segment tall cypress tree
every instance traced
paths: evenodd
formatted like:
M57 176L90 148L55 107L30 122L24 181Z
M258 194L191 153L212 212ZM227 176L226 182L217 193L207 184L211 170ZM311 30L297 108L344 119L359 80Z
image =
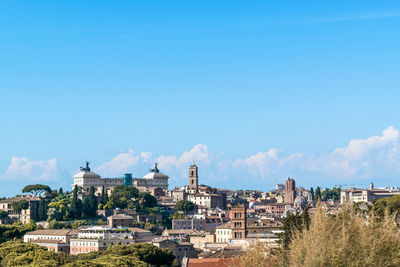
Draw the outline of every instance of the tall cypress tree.
M41 198L39 203L38 210L38 220L40 221L47 220L47 203L44 198Z
M82 216L83 218L87 218L91 217L91 208L90 201L88 197L86 197L83 202L82 207L83 205L82 210Z
M315 195L313 187L311 187L309 193L311 194L312 200L315 200L315 196L314 193Z
M76 184L75 187L73 191L73 195L69 211L69 217L72 219L78 219L81 217L82 213L82 202L79 198L78 200L78 188Z
M89 199L89 205L90 209L89 214L90 217L95 217L96 215L97 208L98 206L97 199L95 195L95 189L92 185L90 188Z
M321 193L321 188L318 186L315 191L315 200L317 201L321 201L321 196L322 198Z
M101 199L101 203L104 205L109 201L107 192L106 191L104 185L102 188Z

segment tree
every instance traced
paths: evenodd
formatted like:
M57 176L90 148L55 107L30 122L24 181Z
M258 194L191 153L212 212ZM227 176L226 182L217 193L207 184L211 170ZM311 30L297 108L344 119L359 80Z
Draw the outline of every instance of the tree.
M333 187L335 188L331 189L326 188L326 189L322 191L321 196L321 200L326 201L330 199L337 200L341 199L340 198L340 194L341 190L339 187Z
M95 217L97 213L96 212L98 206L97 199L95 195L95 189L92 185L90 188L89 195L89 206L90 208L89 213L89 217L93 218L94 217Z
M141 195L143 199L143 207L146 208L152 208L156 206L157 204L157 199L155 197L148 193L145 193Z
M46 185L39 184L35 184L33 185L28 185L23 188L22 193L31 193L35 195L36 197L44 193L50 193L51 191L50 187Z
M9 241L0 245L0 256L1 266L62 266L66 267L79 266L132 266L142 267L149 266L177 266L172 250L159 248L147 243L140 243L127 246L116 245L109 248L105 251L98 251L85 254L71 255L49 251L44 247L29 242L25 243L20 241Z
M315 199L316 201L320 201L322 197L321 193L321 189L319 186L316 188L315 195Z
M307 221L303 216L298 213L294 214L290 213L283 219L283 225L282 229L283 231L280 235L280 240L281 248L284 250L288 249L291 242L293 236L296 231L301 231L304 227L304 226L308 227L308 225L303 224L308 222Z
M311 194L312 200L315 200L315 193L313 187L311 187L309 193Z
M4 218L8 217L8 212L3 210L0 210L0 219L6 219Z
M12 208L17 211L20 212L22 210L28 209L29 207L29 202L26 200L21 200L11 203Z
M386 211L390 214L396 214L397 217L400 217L399 210L400 212L400 196L392 196L394 197L387 198L383 198L375 202L371 209L371 213L380 218L383 218L385 214Z
M101 202L100 200L101 204L105 205L108 201L109 201L107 191L106 193L105 188L103 185L102 189L101 198Z
M59 193L60 194L62 195L63 193L63 188L61 187L60 186Z
M110 199L104 207L107 208L119 208L123 209L129 206L136 206L138 205L137 201L140 195L138 189L133 186L126 186L120 185L122 186L116 186L113 191Z
M41 221L47 220L47 210L48 212L47 204L46 200L43 198L41 198L39 202L38 209L38 220Z
M400 260L400 237L394 216L387 214L380 220L373 216L367 217L356 211L350 205L339 210L336 216L329 215L323 208L318 208L312 218L309 228L296 232L293 238L288 250L285 251L287 257L277 257L280 261L275 264L279 266L389 266L399 266Z
M75 187L73 191L73 196L69 210L69 217L72 219L80 219L82 214L82 202L79 198L78 200L78 188L76 184Z
M192 211L194 209L195 205L193 202L184 200L180 200L175 204L174 209L176 211L182 211L186 214L188 212Z

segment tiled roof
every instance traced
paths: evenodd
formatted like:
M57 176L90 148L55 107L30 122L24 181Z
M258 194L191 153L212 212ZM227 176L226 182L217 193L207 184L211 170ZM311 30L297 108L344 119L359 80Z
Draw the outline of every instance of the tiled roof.
M189 234L194 232L194 230L190 229L177 229L175 230L169 229L164 231L165 233L170 235L171 234Z
M41 199L38 197L12 197L14 198L3 199L5 200L0 200L0 203L7 203L14 202L22 200L33 201L38 201Z
M77 231L76 230L66 229L44 229L42 230L37 230L30 232L26 233L26 235L41 235L58 236L62 236L71 235L77 233Z
M217 226L217 229L231 229L232 227L232 223L230 222L223 224L219 226Z
M132 232L145 233L150 233L152 232L141 228L135 227L131 227L133 228L129 228Z
M115 214L117 215L113 215L107 218L116 219L134 219L134 217L124 214Z
M222 267L233 266L238 265L234 263L235 260L239 261L238 259L232 258L209 258L203 259L193 258L189 258L188 263L188 267L201 267L205 266L210 267Z
M62 240L57 240L41 239L34 239L36 240L32 240L28 242L35 243L43 243L58 244L67 244Z

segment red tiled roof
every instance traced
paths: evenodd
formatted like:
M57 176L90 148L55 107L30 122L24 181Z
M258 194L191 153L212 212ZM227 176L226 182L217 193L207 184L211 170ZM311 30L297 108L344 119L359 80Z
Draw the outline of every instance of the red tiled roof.
M203 259L193 258L189 258L188 263L188 267L205 267L203 266L212 267L225 267L238 265L238 262L235 263L234 261L239 261L239 259L233 258L209 258Z

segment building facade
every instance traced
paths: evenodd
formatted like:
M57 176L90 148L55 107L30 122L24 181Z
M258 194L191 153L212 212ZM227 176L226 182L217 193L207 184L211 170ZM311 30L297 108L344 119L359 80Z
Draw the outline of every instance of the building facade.
M220 208L222 209L224 206L224 200L222 195L213 193L196 193L194 194L189 194L186 196L188 201L190 201L194 203L199 206L202 206L209 209Z
M296 197L296 193L295 180L291 178L289 178L286 180L285 189L285 194L284 199L285 203L289 203L290 204L294 203L295 197Z
M195 193L198 192L198 167L193 163L189 168L189 188L195 192Z
M190 229L198 231L203 231L214 232L218 226L222 225L224 223L222 219L223 218L215 217L207 217L204 219L195 218L177 219L173 219L172 222L172 229L177 230L186 229Z
M229 222L217 227L215 234L216 234L216 242L219 243L228 243L232 238L232 224L233 223Z
M377 200L388 197L392 197L400 194L399 192L391 192L387 190L383 189L357 189L354 188L350 189L346 189L341 191L340 201L341 205L347 202L367 202L372 203L372 201Z
M113 228L122 227L133 227L133 225L134 217L124 214L118 214L114 215L107 217L108 226Z
M89 166L89 162L86 162L86 167L81 167L79 172L73 176L74 183L72 185L72 190L76 186L81 187L84 191L89 192L91 186L95 188L97 193L101 192L103 187L107 190L112 190L115 186L124 185L134 185L135 187L152 188L160 188L164 190L168 190L168 181L169 177L166 175L161 173L157 166L157 162L154 168L149 169L149 173L142 178L132 178L132 174L124 174L124 177L120 178L103 178L96 173L92 172Z
M38 245L46 247L50 251L59 252L63 252L69 255L70 251L70 241L73 236L77 234L77 230L65 229L53 229L49 230L38 230L26 233L23 238L24 242L34 243Z
M230 217L232 224L232 239L242 239L246 238L247 234L247 221L246 206L242 204L238 205L231 208L230 213Z
M174 240L160 238L162 239L155 240L151 243L155 246L159 248L164 248L171 249L177 260L179 264L180 263L184 257L193 258L197 258L198 254L198 253L191 243L187 242L178 242Z
M0 203L0 210L3 210L7 212L10 219L14 221L18 220L25 224L25 223L29 223L30 220L35 220L37 217L38 213L38 209L40 198L38 197L27 196L24 196L20 197L15 197L7 199L1 200ZM17 210L13 209L13 203L17 202L24 200L28 202L29 206L27 209Z
M72 238L70 241L70 254L74 255L82 253L88 253L94 251L105 251L109 247L116 245L129 245L135 242L134 236L130 229L119 229L108 227L92 226L94 227L89 227L80 229L76 238Z

